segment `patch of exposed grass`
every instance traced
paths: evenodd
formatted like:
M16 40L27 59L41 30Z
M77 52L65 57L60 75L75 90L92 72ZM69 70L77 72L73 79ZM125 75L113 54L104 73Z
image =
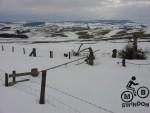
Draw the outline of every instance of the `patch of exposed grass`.
M87 33L89 32L77 32L76 34L80 36L77 38L82 39L87 39L95 37L94 36Z

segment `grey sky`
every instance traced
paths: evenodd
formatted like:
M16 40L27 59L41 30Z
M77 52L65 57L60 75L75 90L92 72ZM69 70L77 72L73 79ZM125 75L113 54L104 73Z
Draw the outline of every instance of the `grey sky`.
M73 20L82 20L101 19L127 19L135 21L140 22L150 23L150 0L0 0L0 20L11 21L52 21Z

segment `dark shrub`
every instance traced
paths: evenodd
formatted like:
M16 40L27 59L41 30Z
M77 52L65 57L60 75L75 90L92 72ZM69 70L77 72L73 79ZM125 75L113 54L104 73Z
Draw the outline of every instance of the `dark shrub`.
M132 46L128 44L125 48L125 49L118 52L118 56L121 58L130 59L134 59L133 55L134 57L133 53L134 55L134 50ZM136 59L146 59L147 58L145 52L141 49L139 49L137 50Z

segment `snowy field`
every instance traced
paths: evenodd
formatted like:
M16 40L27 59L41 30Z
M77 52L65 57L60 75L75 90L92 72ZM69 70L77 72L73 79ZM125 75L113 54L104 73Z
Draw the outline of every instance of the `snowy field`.
M16 80L31 79L25 82L20 82L14 85L9 87L5 87L5 73L11 74L14 69L17 73L30 72L32 68L38 68L39 71L43 70L62 64L76 60L86 56L87 52L83 53L79 56L72 56L71 54L71 59L64 57L64 53L72 52L72 50L77 51L82 41L81 38L79 41L77 34L73 32L65 32L69 37L58 37L52 38L44 36L38 32L38 35L32 36L32 30L29 39L6 39L0 38L0 113L150 113L150 109L149 105L150 101L150 94L145 98L139 98L138 96L134 96L132 102L128 103L123 102L121 98L122 92L127 90L126 87L127 83L130 81L132 76L136 76L136 82L140 84L134 87L137 89L142 86L146 86L149 90L150 88L150 45L148 41L138 43L138 47L143 49L147 51L147 60L127 60L126 68L121 65L122 59L118 58L112 58L112 49L122 50L127 44L127 39L108 41L98 41L94 40L88 41L84 40L84 44L81 48L81 50L85 48L92 47L93 50L100 50L94 53L96 58L93 67L85 63L81 63L86 59L82 59L72 63L53 69L47 71L46 85L45 104L39 104L41 84L41 79L42 73L40 73L38 77L33 77L29 75L22 77L17 77ZM119 26L113 26L103 26L103 29L111 29L112 31L105 35L105 39L109 38L113 35L120 31ZM32 50L32 48L36 48L37 53L37 57L28 57ZM94 26L90 25L91 29L95 29L91 32L97 32ZM32 43L37 41L44 41L47 43ZM53 51L53 58L50 58L50 51ZM129 105L127 107L123 107L124 103ZM9 82L11 82L13 78L9 78ZM23 52L23 48L25 48L25 55ZM9 33L13 33L15 32L10 30ZM12 47L14 47L14 52L12 52ZM136 106L131 105L136 102ZM51 43L46 42L51 40ZM2 52L2 45L4 49ZM12 27L14 31L15 28Z
M58 68L47 71L46 90L45 104L40 106L39 102L40 94L41 72L37 78L30 76L18 77L17 80L20 80L25 78L29 78L29 81L23 82L18 83L13 86L9 87L4 86L5 79L4 77L5 73L11 74L14 69L17 73L27 72L31 70L31 68L38 68L39 70L43 70L55 66L81 58L82 56L79 57L71 56L71 59L65 58L63 53L67 53L72 50L77 51L80 44L75 42L65 43L58 43L36 44L0 44L4 46L4 51L0 50L0 113L150 113L150 108L145 106L131 107L123 108L122 106L121 93L126 90L126 85L133 75L137 78L136 81L140 84L136 88L140 86L145 86L150 89L150 65L139 65L142 64L150 64L150 59L144 60L127 60L127 62L134 64L128 64L124 68L119 62L123 61L118 58L115 59L111 58L113 48L114 49L121 50L127 43L112 43L107 41L102 41L94 44L84 44L82 48L91 47L95 50L101 49L95 53L96 58L94 62L94 66L90 66L85 63L79 65L75 65L84 61L84 59ZM136 96L133 100L135 102L139 101L143 102L148 103L150 102L150 95L146 98L142 99ZM150 45L147 41L142 43L139 43L139 47L145 49L150 50ZM29 53L31 52L32 48L37 48L37 57L29 57ZM54 51L54 58L49 58L49 51ZM23 54L23 48L27 49L26 50L26 55ZM14 54L12 51L12 46L14 46ZM9 81L13 80L10 77ZM147 55L150 57L150 54Z

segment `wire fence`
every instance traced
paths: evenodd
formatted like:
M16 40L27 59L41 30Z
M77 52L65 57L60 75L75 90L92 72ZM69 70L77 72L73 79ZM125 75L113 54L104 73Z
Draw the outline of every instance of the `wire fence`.
M46 97L45 95L47 102L47 104L52 106L58 109L66 111L70 113L81 113L80 111L74 108L69 105L66 104L53 96L48 93L46 93ZM40 89L37 89L31 85L29 86L30 85L20 84L17 84L13 85L13 87L14 88L23 92L35 98L39 98L40 96ZM0 68L0 73L5 74L6 72ZM0 80L2 83L4 82L4 76L0 76L2 77ZM20 77L20 79L25 79L28 77ZM38 81L39 85L38 83L38 87L40 87L40 83ZM34 79L31 77L28 78L31 79L31 78ZM29 82L32 83L34 82Z
M21 54L25 56L29 56L33 49L34 48L37 50L36 51L36 57L38 57L51 58L50 54L53 54L51 55L55 54L54 55L54 57L61 56L65 56L63 55L64 53L62 51L58 50L60 52L55 53L54 52L53 48L45 48L47 49L35 47L31 48L33 47L26 47L28 46L24 47L26 46L21 47L13 46L15 45L10 46L6 45L8 46L4 45L6 46L2 45L0 45L0 51L4 53L9 52L9 53L13 53L14 55L14 53ZM68 53L70 51L71 53L71 50L66 50Z
M46 49L42 48L44 49L39 48L35 48L35 47L31 48L32 47L26 47L22 46L24 47L18 47L13 45L11 46L6 45L8 46L4 45L6 46L3 45L0 45L0 51L5 52L10 52L14 54L15 53L19 53L20 55L20 53L25 56L29 56L33 49L34 48L37 49L36 50L36 57L38 57L51 58L51 54L53 57L53 53L55 57L60 56L64 56L64 53L62 51L58 50L60 52L58 53L54 53L53 49L50 48ZM80 56L87 56L89 52L90 51L83 51L84 49L80 51L83 53L80 53ZM69 51L72 57L73 55L73 51L75 50L68 50L70 49L66 50L68 55L69 53ZM97 51L93 51L96 52L100 50L95 50Z
M104 111L110 113L116 113L108 109L94 103L84 99L80 97L75 96L66 92L56 88L48 85L47 83L46 86L46 87L53 90L58 92L66 96L72 97L74 99L87 104L91 106ZM41 83L32 79L30 81L37 84L39 84Z
M45 69L44 68L45 71L49 71L49 70L57 68L63 66L65 66L74 62L79 61L86 58L87 57L81 57L83 58L79 58L75 60L61 64L56 66ZM42 72L43 70L39 71Z
M126 63L134 65L141 65L139 66L144 65L142 66L146 65L144 66L150 65L150 63L144 63L146 64L141 63L143 64L137 63L126 62Z
M54 107L58 108L62 110L69 111L69 113L82 113L80 112L74 108L66 104L58 99L57 99L53 96L48 93L46 93L46 99L44 100L47 100L47 104L48 104ZM36 89L35 88L28 85L18 84L19 85L15 85L14 87L30 95L34 97L39 98L40 94L39 96L40 93L40 90ZM40 88L40 84L38 84L39 86Z
M48 85L46 83L46 87L52 90L60 93L64 95L72 98L81 102L89 105L103 111L110 113L114 113L114 112L108 109L94 103L80 97L75 96L64 91ZM52 96L47 93L46 95L48 96L45 96L49 98L47 99L54 102L50 103L51 105L56 106L58 107L59 104L61 108L63 105L63 109L65 109L70 112L73 113L81 113L81 112L66 104ZM14 85L14 87L15 88L24 92L34 97L38 98L39 96L39 94L40 90L36 89L33 87L27 85L21 84L18 84ZM83 58L79 58L75 60L65 63L52 67L45 69L44 69L45 71L49 71L49 70L57 68L62 66L67 65L72 63L86 58L87 57L81 57ZM41 83L32 79L31 78L30 82L35 83L39 85L41 84ZM1 71L4 75L6 72L2 69L0 67L0 73ZM3 81L4 81L2 77L1 79ZM43 70L41 71L40 72L44 71Z
M126 61L126 62L124 63L129 64L141 67L142 66L150 66L150 63L135 63ZM121 64L123 62L118 62L116 63Z
M19 47L12 45L13 46L4 45L0 45L0 51L4 53L9 53L7 52L15 54L13 53L16 53L21 55L21 54L25 56L29 56L29 55L32 51L34 47L33 48L25 46L27 47L24 46L20 47ZM51 49L43 50L45 49L36 48L36 50L38 54L37 53L36 57L49 57L49 53Z
M65 63L63 63L59 65L55 66L45 69L44 68L44 71L50 71L49 70L57 68L63 66L65 66L72 63L82 60L87 58L87 56L86 56L79 58ZM99 49L97 50L95 50L94 53L100 51ZM42 71L38 71L41 72L43 71L43 70L40 70Z

